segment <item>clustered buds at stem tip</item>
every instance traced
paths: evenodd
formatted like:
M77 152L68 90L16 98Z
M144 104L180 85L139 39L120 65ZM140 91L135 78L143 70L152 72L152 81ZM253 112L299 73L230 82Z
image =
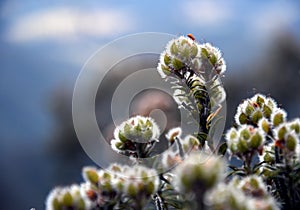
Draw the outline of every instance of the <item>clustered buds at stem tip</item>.
M140 116L136 116L127 120L120 125L115 128L114 135L114 139L110 141L112 149L122 154L136 158L141 157L139 158L144 158L148 156L151 152L156 142L159 142L160 130L158 126L151 117L146 117Z

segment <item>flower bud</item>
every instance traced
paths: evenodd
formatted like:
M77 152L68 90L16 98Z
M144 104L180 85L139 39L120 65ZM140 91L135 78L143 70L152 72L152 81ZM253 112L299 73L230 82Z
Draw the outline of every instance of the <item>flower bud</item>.
M270 126L268 120L266 118L262 118L258 123L259 128L262 129L267 135L270 131Z
M83 176L86 181L88 181L93 184L97 185L98 181L99 181L99 177L96 169L91 167L87 167L83 168Z
M262 145L263 137L258 133L257 133L253 135L250 140L250 147L254 148L252 149L257 149L258 147Z
M67 206L72 206L73 200L72 196L69 192L65 192L65 194L63 196L62 201L62 205Z
M241 112L238 118L240 124L244 124L248 123L248 119L246 114L242 113Z
M211 188L217 184L223 177L224 169L224 165L223 161L219 157L213 156L208 156L203 154L193 153L185 159L181 164L177 166L174 172L175 173L174 180L174 186L176 186L178 191L182 193L193 193L198 192L199 187L204 191L205 191ZM199 198L204 195L194 194Z
M274 126L275 127L279 126L281 123L285 122L286 114L286 112L281 109L278 109L276 112L275 111L271 117L272 118L272 122Z
M286 141L286 145L287 149L291 151L295 151L297 143L297 137L293 136L295 135L289 134L287 137Z
M175 70L179 70L182 69L182 68L184 65L179 59L175 58L172 59L172 64Z
M168 66L171 62L171 57L167 54L165 54L164 57L164 63Z
M177 55L179 50L177 44L176 46L176 42L174 40L170 48L170 50L171 54L176 56Z
M252 123L253 121L256 125L261 118L262 120L263 114L260 110L256 110L258 111L253 112L251 117Z

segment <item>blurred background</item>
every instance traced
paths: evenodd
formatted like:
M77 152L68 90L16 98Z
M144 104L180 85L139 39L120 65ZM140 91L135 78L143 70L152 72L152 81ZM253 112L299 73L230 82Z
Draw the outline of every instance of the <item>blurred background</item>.
M32 207L43 209L47 194L55 185L67 185L81 181L81 166L94 164L80 147L73 128L71 110L72 91L77 77L85 61L98 49L107 43L121 36L141 32L162 32L178 35L192 33L200 42L209 41L222 50L227 64L227 69L224 84L228 96L227 103L227 127L232 125L236 106L245 98L259 92L271 95L287 110L289 118L300 117L300 1L279 0L275 1L178 1L109 1L89 0L85 1L71 0L60 1L54 0L34 1L0 0L0 59L1 65L0 88L0 199L1 209L28 209ZM159 107L170 114L169 121L175 124L178 113L171 98L164 104L158 103L162 93L146 92L133 103L132 113L150 114L148 109ZM100 93L101 98L97 97L96 110L100 128L106 130L108 139L113 129L108 118L109 98ZM153 103L145 110L142 101ZM118 79L112 84L108 84L107 89L118 83ZM149 100L156 96L158 100ZM120 75L115 76L120 79Z

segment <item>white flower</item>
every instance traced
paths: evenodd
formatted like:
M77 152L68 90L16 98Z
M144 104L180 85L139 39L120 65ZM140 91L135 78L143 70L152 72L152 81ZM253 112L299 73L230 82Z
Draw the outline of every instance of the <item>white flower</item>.
M248 125L243 125L238 128L239 129L231 128L226 134L226 138L228 146L228 150L230 154L236 154L240 156L245 153L258 151L263 145L265 141L265 133L261 129Z

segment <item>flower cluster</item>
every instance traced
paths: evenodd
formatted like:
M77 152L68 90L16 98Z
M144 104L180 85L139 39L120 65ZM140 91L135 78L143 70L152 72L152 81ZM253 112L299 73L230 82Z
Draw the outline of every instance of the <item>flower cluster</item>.
M148 156L151 152L155 144L159 140L160 132L159 128L152 118L140 116L135 116L124 122L119 126L115 130L114 134L114 138L111 142L112 149L122 154L139 158L144 158Z
M235 121L239 128L232 128L227 132L226 136L228 148L230 153L241 157L241 153L255 149L259 151L260 160L269 163L275 163L275 148L278 148L281 152L280 156L285 161L289 162L298 156L299 147L300 139L299 141L300 129L300 120L296 119L289 122L286 120L287 114L283 109L278 107L276 102L271 98L261 94L257 94L251 98L246 100L238 106L236 115L235 116Z
M194 193L196 197L201 198L206 190L210 189L223 179L225 169L225 165L220 157L214 156L210 156L203 154L193 153L189 156L175 169L174 174L175 174L173 182L179 192L184 193Z
M169 142L169 149L162 154L162 158L161 163L162 167L164 170L168 170L176 166L180 163L187 157L188 157L191 152L201 150L210 154L211 152L206 143L203 149L198 139L192 135L188 135L183 138L181 137L182 132L181 127L170 129L166 135L166 138Z
M98 170L92 167L85 167L83 170L83 175L85 182L80 185L72 185L71 187L59 188L55 188L49 195L47 201L47 210L71 209L82 210L98 207L110 206L116 208L122 208L125 206L130 206L129 201L135 200L133 208L145 205L150 198L151 194L153 194L158 190L159 180L157 176L157 172L153 169L146 168L146 167L137 165L132 167L126 166L122 166L117 164L113 164L105 170L102 169Z
M209 43L199 44L194 40L189 37L181 36L180 37L172 40L167 44L166 49L161 55L159 64L158 65L158 70L162 78L167 78L168 76L172 76L176 75L182 77L185 72L191 70L199 76L203 77L203 74L211 73L221 75L226 71L226 65L221 53L219 49L213 46Z
M162 78L167 80L170 79L173 86L174 92L173 96L179 107L188 111L191 116L191 123L195 124L199 127L198 136L202 136L200 141L202 146L203 146L211 129L213 120L217 119L224 100L225 102L226 94L221 82L220 78L226 70L226 64L219 49L213 46L209 43L200 44L194 40L193 36L180 36L180 37L172 40L168 43L165 50L161 54L160 60L157 68Z
M46 203L46 209L49 210L73 209L80 210L91 209L91 201L88 199L84 199L81 191L81 187L77 185L71 185L73 186L62 188L64 187L57 187L51 191L49 195L48 196Z
M282 109L278 108L277 104L273 99L269 97L265 97L265 96L261 94L257 94L251 98L246 100L238 106L236 115L235 116L235 121L238 125L249 124L258 125L258 124L261 119L265 119L268 121L274 121L275 117L275 120L279 120L279 116L278 113L282 113L282 118L284 115L284 113ZM279 124L280 122L281 121L275 121Z
M182 80L186 80L186 84L193 93L192 95L197 99L197 93L199 96L199 90L204 90L202 89L210 90L209 94L210 98L214 98L215 104L221 104L225 99L225 92L220 83L218 76L223 74L226 70L226 64L219 49L213 46L209 43L200 44L188 37L181 36L179 38L172 40L167 44L166 49L161 55L159 64L157 69L162 78L176 78ZM185 95L186 91L181 88L175 90L174 97L180 106L184 103L188 105L191 99ZM206 94L200 91L201 95Z
M300 120L299 118L292 121L287 122L283 123L275 129L274 130L274 135L276 142L275 140L274 146L278 147L281 150L284 161L288 163L298 158L299 158L300 130Z
M237 129L233 127L227 132L226 137L228 147L230 154L235 155L240 158L250 153L253 153L261 149L264 143L265 139L265 135L263 131L259 129L252 126L243 125Z
M207 193L205 198L206 202L210 209L217 210L250 210L254 209L259 210L263 210L267 209L272 210L279 210L279 205L273 197L267 192L267 188L263 181L260 177L256 176L250 176L240 180L236 179L231 180L228 184L221 183L211 191Z
M264 150L267 149L266 158L270 157L272 153L271 149L275 141L273 137L277 128L286 121L286 113L283 109L279 108L276 102L272 98L268 97L261 94L255 94L252 98L244 100L237 108L237 112L235 116L235 121L237 128L233 127L227 132L226 137L228 148L229 153L238 157L243 160L248 159L249 165L254 154L259 154L264 157ZM250 151L251 155L245 158L245 157Z
M261 94L257 94L239 105L235 119L237 127L231 128L226 135L227 144L229 153L243 161L243 167L238 167L231 166L232 171L231 174L238 174L244 176L254 174L261 174L273 192L283 203L283 207L288 209L296 205L300 198L297 194L299 192L300 186L297 181L300 177L299 169L300 165L299 157L300 147L300 119L295 119L291 121L287 121L287 114L282 108L278 107L277 103L271 98ZM254 160L255 155L259 155L259 162Z

